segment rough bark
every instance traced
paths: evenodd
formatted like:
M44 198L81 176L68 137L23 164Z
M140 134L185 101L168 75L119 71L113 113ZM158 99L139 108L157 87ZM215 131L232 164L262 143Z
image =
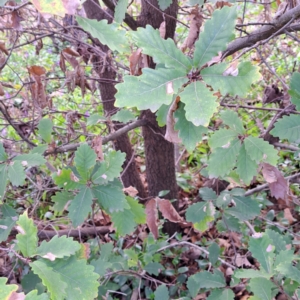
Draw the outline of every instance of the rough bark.
M148 192L150 196L157 196L161 190L167 190L171 191L163 198L170 199L178 199L178 189L176 181L174 150L174 145L164 139L165 129L158 126L155 115L150 111L143 111L142 115L151 125L143 128L143 132L146 158L146 173L148 185ZM173 38L174 36L176 25L176 19L178 7L176 0L172 2L171 6L162 13L158 9L158 4L156 0L142 0L142 10L139 19L138 18L139 25L144 27L148 24L155 28L159 28L160 24L164 21L164 16L166 23L166 38ZM178 224L167 222L164 227L165 232L171 235L172 234L179 229ZM175 208L178 208L176 200L173 204Z
M139 192L138 196L145 199L146 195L144 186L139 175L134 157L134 152L127 134L124 134L114 141L114 145L115 149L126 153L126 160L123 165L123 169L126 169L121 178L124 186L126 187L131 186L135 187ZM99 88L104 110L107 115L111 115L115 113L116 109L114 105L116 90L113 83L105 82L107 83L99 82ZM116 77L116 73L110 65L111 61L109 55L105 61L106 65L103 69L103 60L98 57L93 57L93 66L100 78L115 80ZM104 11L99 8L99 2L96 0L88 0L83 4L87 17L90 19L96 19L99 21L103 19L107 19L111 22L108 18L108 15L104 13ZM108 47L99 43L99 47L106 53L109 51ZM116 129L120 128L120 124L115 124ZM94 5L95 1L98 5Z

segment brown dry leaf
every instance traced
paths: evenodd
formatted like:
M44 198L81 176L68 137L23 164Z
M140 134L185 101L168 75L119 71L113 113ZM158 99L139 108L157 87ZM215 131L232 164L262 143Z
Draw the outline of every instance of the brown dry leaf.
M198 38L201 26L202 26L203 20L203 16L198 6L196 6L196 7L192 9L190 14L189 17L190 23L190 27L188 35L183 44L181 48L182 52L184 52L187 48L191 49L195 43Z
M18 293L14 291L15 292L12 292L8 298L5 299L9 300L24 300L26 296L25 295L24 293Z
M143 49L139 48L131 54L129 58L130 68L130 74L136 76L138 76L142 74L140 67L141 62L142 58L142 50Z
M123 191L127 194L132 197L134 197L138 194L138 190L134 187L130 186L129 187L123 188Z
M294 223L295 223L296 219L293 218L295 217L293 217L291 212L289 208L285 208L284 211L284 218L287 219L290 225Z
M2 84L0 82L0 96L4 96L5 94Z
M288 183L280 172L277 168L267 163L263 163L262 166L262 173L264 178L267 182L269 185L270 191L272 196L278 199L286 200L288 195Z
M160 25L159 30L161 38L163 38L164 40L166 33L166 23L164 20Z
M278 89L277 85L273 84L272 86L268 86L264 89L263 102L264 104L271 103L278 103L283 99L284 93Z
M155 239L159 238L158 237L158 213L156 205L156 200L154 199L152 199L148 201L145 207L146 217L146 222Z
M9 55L9 53L5 46L5 43L4 42L0 42L0 51L1 51L7 55Z
M35 82L30 85L30 89L34 105L42 109L48 106L49 106L46 95L45 88L43 81L45 80L46 69L44 67L38 66L30 66L32 67L27 67L30 77L30 78Z
M67 62L68 61L71 66L75 69L77 66L78 68L79 62L77 60L78 57L80 57L80 54L76 51L70 48L66 48L62 50L61 54L64 58Z
M158 207L164 218L165 218L174 223L178 223L183 221L182 217L180 217L180 216L171 203L170 200L161 199L157 198Z
M226 1L217 1L215 5L217 9L220 9L224 7L225 6L231 7L232 5L232 4Z
M237 76L239 71L238 70L237 66L238 64L238 60L235 60L235 61L231 63L227 69L223 72L223 76Z
M165 139L170 142L175 143L180 143L182 142L178 135L178 130L177 132L174 128L175 124L174 113L175 112L177 108L177 104L179 103L180 99L180 98L178 95L171 105L167 114L166 123L166 128Z
M95 152L96 152L97 158L99 161L103 161L104 159L104 157L102 147L102 138L99 134L98 136L94 137L92 141L92 144L91 145Z
M238 253L236 256L235 263L237 267L247 266L251 267L252 266L250 262L248 260L246 256L244 254L243 256Z

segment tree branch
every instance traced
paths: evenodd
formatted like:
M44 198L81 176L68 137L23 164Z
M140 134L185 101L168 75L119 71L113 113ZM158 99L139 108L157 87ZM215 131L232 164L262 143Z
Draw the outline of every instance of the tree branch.
M254 31L250 34L248 36L239 38L230 43L227 48L223 53L222 57L224 58L244 48L253 46L256 43L266 39L277 33L281 34L280 30L293 19L296 19L300 17L300 5L297 5L296 7L288 11L274 21L272 25L267 25ZM284 30L291 31L300 30L300 24L291 25Z
M148 123L146 119L140 119L136 121L131 123L112 133L102 139L102 143L105 144L120 137L122 135L126 133L135 128L147 125L147 123ZM80 143L74 143L76 144L71 144L59 147L52 150L51 151L47 150L44 152L44 156L47 156L53 154L62 153L70 151L75 151L80 145Z

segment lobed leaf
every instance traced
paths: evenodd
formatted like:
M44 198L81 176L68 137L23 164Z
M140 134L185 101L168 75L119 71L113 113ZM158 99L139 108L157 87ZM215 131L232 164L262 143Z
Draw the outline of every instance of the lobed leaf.
M125 209L122 211L112 212L111 215L111 220L112 218L113 225L119 235L124 236L127 234L131 234L134 230L137 225L137 224L134 219L135 219L135 215L133 213L130 209Z
M37 234L37 228L34 224L33 220L30 218L28 218L27 211L26 211L21 215L20 215L19 219L16 224L17 224L16 230L17 229L19 233L17 234L16 238L18 242L18 247L19 249L25 257L31 257L35 255L37 250L37 245L38 241Z
M190 59L181 52L177 47L172 39L168 39L166 40L161 37L159 31L155 29L152 26L148 25L144 28L138 28L138 30L132 33L132 37L136 42L139 48L143 48L143 53L153 57L155 63L160 64L164 64L167 68L171 68L177 71L183 71L186 75L192 66ZM143 71L144 74L144 68Z
M225 128L215 131L214 133L210 138L208 141L209 146L213 149L212 150L217 148L225 146L234 139L237 138L237 133L234 131L230 129L223 129Z
M154 293L155 298L153 299L158 300L169 300L169 292L167 287L165 286L167 285L160 285L156 290Z
M8 175L7 166L6 164L2 164L1 166L0 164L0 205L3 202L7 184L8 180Z
M0 219L0 242L6 241L8 237L16 222L18 218L18 215L14 209L7 204L3 204L1 207L1 210L2 216Z
M295 115L285 116L276 122L274 127L271 131L270 133L274 136L278 137L281 139L286 139L290 141L288 142L295 142L300 140L300 115L299 115L293 114Z
M2 143L0 143L0 161L6 161L8 157L7 153L5 151L4 147Z
M80 244L72 239L73 238L68 238L65 236L57 237L59 236L55 236L49 241L43 241L37 249L37 255L39 255L43 257L51 260L55 260L57 258L62 258L67 256L74 255L76 251L80 250ZM52 258L54 259L49 259Z
M234 96L237 95L243 97L247 94L253 82L257 81L261 76L258 67L252 65L251 62L244 62L239 64L238 69L238 74L235 76L230 75L226 76L223 75L225 71L228 66L226 63L222 63L203 69L201 75L203 79L208 85L212 86L215 91L219 90L222 95L230 94Z
M41 119L37 127L38 127L38 133L41 137L46 143L50 143L52 139L53 123L51 119L45 118L43 119Z
M245 129L244 128L243 123L238 114L238 113L232 110L225 110L220 113L220 116L223 121L224 124L228 126L233 130L240 134L244 134L245 133Z
M220 300L218 299L227 300L234 300L235 295L231 289L215 289L213 290L212 290L207 300Z
M256 161L257 163L262 161L267 162L272 165L276 165L278 158L278 154L276 149L267 142L260 138L252 136L248 136L244 141L245 149L252 160Z
M195 45L195 50L194 54L193 65L197 68L199 68L212 59L213 57L218 55L218 52L221 52L226 49L227 44L234 38L234 32L236 20L236 6L231 7L225 7L220 10L216 10L213 14L211 19L205 22L204 29Z
M14 186L22 186L24 183L26 177L24 169L21 162L19 161L12 161L8 166L7 171L8 169L8 177L11 182Z
M262 300L268 300L272 299L271 294L271 290L276 287L269 279L263 278L252 278L250 281L249 286L254 295L255 296Z
M95 151L87 144L82 144L76 151L74 160L76 167L77 170L80 175L84 180L88 180L90 175L91 171L90 169L95 166L97 157Z
M251 237L249 243L249 249L251 252L254 258L256 258L258 262L259 262L262 269L269 274L273 274L273 267L274 251L274 247L271 246L273 246L272 241L265 233L263 236L259 238L255 238Z
M88 32L95 38L99 39L102 44L106 45L113 51L117 51L121 53L124 52L130 52L130 47L129 49L128 41L125 35L126 31L119 29L117 24L108 24L106 19L99 21L83 18L76 15L76 20L81 27Z
M294 72L291 78L290 89L289 93L291 96L291 102L296 105L296 108L299 112L300 108L300 89L299 85L300 79L300 73L298 72Z
M142 76L124 76L124 82L116 85L117 92L115 105L118 107L136 107L140 110L144 110L149 109L153 112L157 110L160 106L164 104L168 105L172 102L173 94L176 94L183 84L187 82L186 72L179 70L162 69L162 68L155 70L144 67Z
M73 193L72 193L65 191L60 191L62 192L57 192L53 197L52 195L51 201L54 202L53 209L56 212L62 213L66 208L67 203L73 199L74 197Z
M34 154L24 154L14 157L13 161L19 161L25 167L39 166L40 165L45 164L46 160L45 159L42 155L37 153L32 153Z
M74 198L71 202L68 208L69 214L68 212L68 217L71 219L73 227L77 228L76 227L82 224L88 215L92 210L91 206L93 200L93 196L92 192L90 188L86 186L80 188L79 192Z
M237 173L242 181L248 186L251 182L254 176L257 175L257 170L258 166L256 162L251 159L245 148L245 145L243 144L238 155L237 160L237 170L236 168Z
M13 292L16 292L18 289L19 288L18 285L14 284L11 284L7 285L6 283L8 279L5 277L0 277L0 294L3 300L4 299L14 299L12 297Z
M184 91L179 94L182 102L185 103L186 119L191 122L196 126L201 125L207 127L213 114L216 112L219 105L216 101L217 98L213 94L203 83L199 81L195 81L190 83L184 90Z
M228 147L224 148L217 148L210 156L208 163L208 167L207 169L210 176L215 177L224 176L230 172L235 165L237 156L241 148L241 144L239 140L240 139L234 139L229 145Z
M118 0L116 5L115 7L114 16L115 22L120 23L124 20L126 11L127 11L128 0Z
M191 122L186 119L184 108L184 105L180 105L178 109L175 111L174 116L176 119L176 123L174 127L175 130L179 131L179 137L182 141L183 144L186 148L188 152L192 152L195 148L196 144L202 140L202 136L206 133L207 133L207 128L201 125L197 126L196 126Z

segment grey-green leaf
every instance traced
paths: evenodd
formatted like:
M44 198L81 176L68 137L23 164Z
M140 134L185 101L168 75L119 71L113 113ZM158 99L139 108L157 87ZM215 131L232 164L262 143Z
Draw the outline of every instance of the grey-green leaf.
M245 130L243 126L243 123L239 116L237 112L227 109L229 110L222 111L220 114L221 119L222 119L224 124L227 125L233 130L240 134L244 134L245 132Z
M252 219L260 214L260 208L258 203L254 200L248 197L238 196L233 196L232 199L235 205L227 209L227 213L232 215L239 219L241 221L246 221Z
M300 140L300 115L296 114L288 116L285 116L277 121L275 124L274 129L272 129L270 133L274 136L278 137L281 139L286 139L290 141L288 142L295 142Z
M167 105L171 103L173 98L173 94L176 94L181 86L188 81L186 73L180 70L160 69L155 70L144 67L142 76L124 76L124 82L116 85L117 92L115 105L118 107L136 107L141 110L149 109L154 112L163 104Z
M38 132L39 134L45 142L50 143L52 138L53 123L51 119L45 118L43 119L41 119L38 125L39 132L38 130Z
M167 287L165 286L167 285L160 285L156 290L154 294L155 298L155 300L169 300L169 292Z
M173 68L177 70L180 70L186 73L190 70L192 65L190 59L181 52L179 48L175 45L174 40L170 39L164 40L160 35L159 31L155 29L151 26L147 24L146 28L140 28L135 32L131 33L138 46L143 49L143 53L152 56L154 60L157 64L164 64L168 68ZM144 74L144 68L143 71Z
M203 83L199 81L195 81L190 83L184 90L184 91L179 94L182 102L185 103L186 119L191 122L196 126L201 125L207 127L213 114L216 112L219 105L216 101L217 98L213 94Z
M236 6L231 7L225 7L220 10L215 10L211 19L206 21L203 32L200 36L198 41L196 42L195 47L193 65L198 68L202 66L210 60L220 52L226 49L227 43L231 41L234 37L234 31L236 20Z
M12 161L8 166L8 175L9 179L14 186L21 186L24 184L25 178L25 172L21 162L19 161Z
M230 142L237 137L237 133L234 130L222 128L218 130L214 132L214 133L208 141L209 146L213 149L214 149L225 146Z
M98 38L101 43L108 46L112 51L117 51L121 53L124 52L129 52L130 50L127 39L125 35L126 31L119 29L117 24L108 24L106 20L97 21L84 18L76 16L77 21L80 26L85 30L89 32L94 38Z
M201 73L203 78L206 83L212 86L215 91L219 90L222 95L230 94L234 96L237 95L243 97L247 94L252 84L256 81L261 77L258 67L252 65L251 62L243 62L238 65L238 74L235 76L230 75L226 76L223 75L227 67L230 67L225 63L217 64L210 67L204 69Z
M118 0L116 5L115 8L114 16L115 22L119 23L123 23L122 22L125 17L125 14L127 10L128 0Z
M249 286L254 295L255 296L262 300L268 300L272 299L271 294L271 290L276 287L269 279L263 278L252 278L250 281Z

